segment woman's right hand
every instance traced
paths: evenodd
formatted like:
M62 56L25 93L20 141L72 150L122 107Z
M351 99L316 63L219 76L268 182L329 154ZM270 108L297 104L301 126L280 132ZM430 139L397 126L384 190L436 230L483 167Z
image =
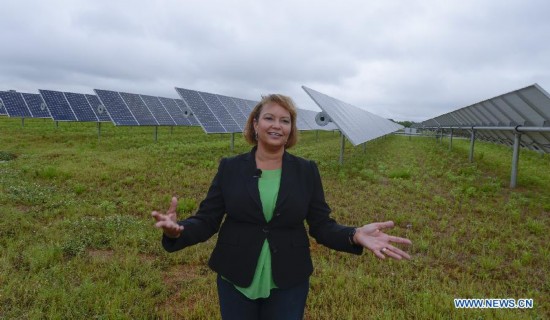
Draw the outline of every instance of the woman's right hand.
M177 223L177 215L176 211L177 205L177 197L172 197L171 203L169 208L165 215L159 212L155 211L152 212L152 217L156 220L155 227L162 229L165 235L170 238L178 238L181 234L184 228L184 227Z

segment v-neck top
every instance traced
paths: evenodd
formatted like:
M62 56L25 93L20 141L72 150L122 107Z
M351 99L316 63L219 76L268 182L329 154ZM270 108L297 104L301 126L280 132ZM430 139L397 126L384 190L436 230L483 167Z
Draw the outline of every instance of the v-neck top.
M272 275L271 262L271 254L267 238L263 244L258 260L254 276L251 285L245 288L236 286L234 287L250 299L266 298L269 297L271 289L276 288ZM276 169L274 170L262 170L262 174L258 181L258 186L263 212L266 222L268 222L272 219L280 186L282 169Z

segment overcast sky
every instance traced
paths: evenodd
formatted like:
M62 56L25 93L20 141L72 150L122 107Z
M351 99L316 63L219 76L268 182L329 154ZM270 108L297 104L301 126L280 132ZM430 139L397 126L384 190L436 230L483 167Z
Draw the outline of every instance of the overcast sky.
M154 0L2 0L0 24L0 89L37 93L39 89L92 93L96 88L177 98L174 86L256 100L263 94L275 92L290 95L301 108L319 110L302 89L303 85L387 118L420 121L535 83L550 92L550 0L471 0L449 1L438 0L332 1L281 0L277 1L245 0L220 1Z

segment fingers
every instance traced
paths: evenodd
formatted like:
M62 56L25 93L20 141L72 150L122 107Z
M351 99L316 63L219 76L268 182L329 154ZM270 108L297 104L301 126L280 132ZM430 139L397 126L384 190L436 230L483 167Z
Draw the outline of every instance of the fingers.
M384 258L385 260L385 256L384 253L380 250L372 250L372 251L376 256L378 258L383 260Z
M386 249L382 251L382 252L391 257L398 260L405 259L410 260L411 258L409 254L402 250L398 248L391 245L389 245L383 249Z
M380 230L392 228L394 227L394 222L392 221L387 221L383 222L379 222L375 223L374 224L378 230Z
M155 227L162 229L163 229L163 231L171 233L177 233L183 231L184 227L173 222L174 221L168 220L163 220L165 221L160 221L156 223L155 222Z
M393 236L388 236L388 241L389 241L397 243L405 244L410 245L412 244L411 240L407 239L408 238L404 238Z
M173 196L175 197L172 197L170 206L167 212L168 214L174 213L175 215L177 207L178 200L177 202L177 197Z
M154 211L152 212L152 216L156 221L160 221L164 220L163 217L165 215L163 215L156 211Z

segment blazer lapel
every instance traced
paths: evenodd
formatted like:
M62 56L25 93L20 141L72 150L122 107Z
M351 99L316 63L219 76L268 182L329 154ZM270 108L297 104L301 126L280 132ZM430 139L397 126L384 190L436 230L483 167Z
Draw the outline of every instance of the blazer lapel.
M259 208L262 208L259 192L258 183L257 168L255 158L256 147L254 147L248 155L244 158L243 175L248 193L249 193L253 200L255 201Z
M295 170L293 160L285 150L283 157L281 178L279 190L276 203L275 210L277 210L289 194L292 189L292 187L296 173Z

